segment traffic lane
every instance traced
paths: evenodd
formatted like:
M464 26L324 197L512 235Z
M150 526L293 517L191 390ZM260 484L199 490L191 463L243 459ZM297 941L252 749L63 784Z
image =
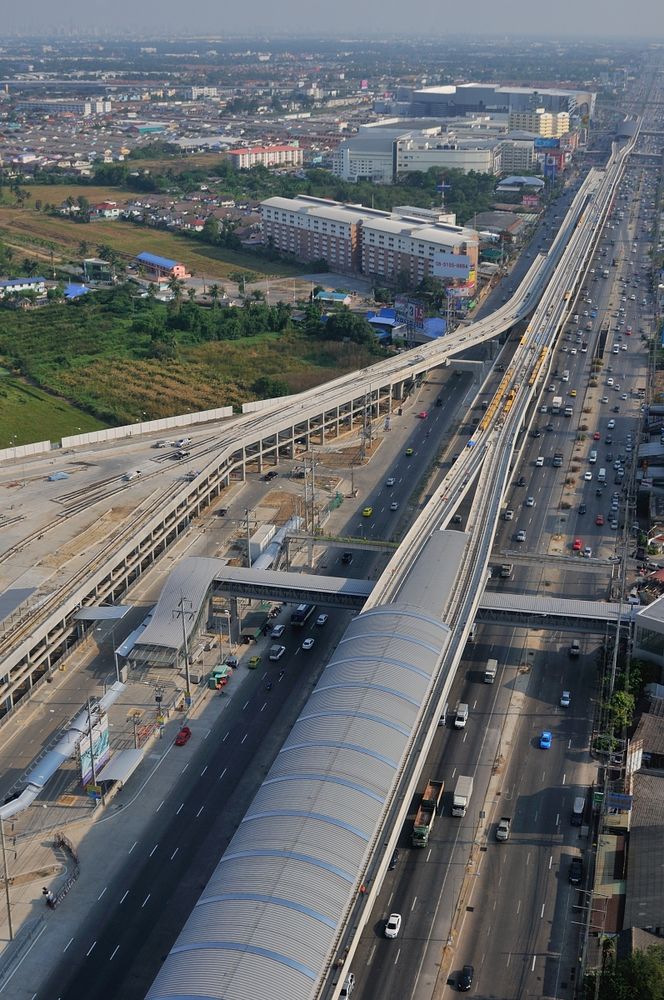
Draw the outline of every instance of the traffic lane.
M126 868L100 896L98 905L75 940L68 944L65 958L40 996L101 998L122 995L125 999L144 996L161 962L205 885L283 741L284 711L293 701L293 720L316 673L323 669L321 659L316 670L307 674L304 661L296 661L297 649L286 668L277 665L272 689L267 693L263 677L257 677L253 691L229 725L223 717L212 732L197 733L194 722L192 740L203 739L210 755L183 759L183 774L193 775L193 786L159 805L156 819L147 834L129 848ZM330 628L327 646L332 647L337 640ZM309 654L305 665L313 666L314 660ZM343 629L345 621L338 621L337 630ZM70 975L72 981L62 990ZM339 616L347 621L349 613Z
M476 890L483 901L466 920L454 967L470 962L476 966L477 990L506 998L524 996L537 989L533 984L542 974L544 964L540 956L547 954L559 882L559 862L556 858L555 840L561 813L561 779L565 774L565 740L555 737L551 750L539 750L538 735L546 727L559 736L558 709L554 707L559 695L558 683L563 672L560 666L555 680L548 672L533 671L527 693L527 706L520 716L500 800L489 814L490 822L486 828L487 844ZM501 814L512 815L511 837L507 843L495 842L495 826ZM475 942L482 948L477 952Z
M473 653L473 666L455 679L450 699L451 705L466 697L472 708L466 732L454 729L449 718L447 728L439 727L419 784L420 792L428 776L444 777L446 784L442 815L436 819L428 847L421 849L410 848L410 839L416 804L414 799L399 839L399 860L395 871L388 872L354 960L353 970L357 978L359 994L363 997L406 996L412 995L427 947L442 948L447 937L455 903L454 893L459 887L454 885L467 862L476 816L471 808L464 819L451 818L451 801L454 778L461 773L474 774L482 742L483 724L495 699L502 697L505 703L499 712L506 711L509 693L502 684L486 685L477 681L480 675L474 664L489 648L499 657L501 678L503 662L519 662L523 640L520 633L510 630L507 636L482 643L483 648ZM400 952L395 963L377 939L382 938L385 918L392 911L402 912L404 939L408 940L407 954ZM479 802L483 796L483 781L489 777L490 765L488 761L477 771L476 792Z

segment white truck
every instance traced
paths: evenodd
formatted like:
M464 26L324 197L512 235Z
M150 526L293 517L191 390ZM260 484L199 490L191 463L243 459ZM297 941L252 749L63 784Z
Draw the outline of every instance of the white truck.
M551 414L559 414L561 410L563 403L562 396L554 396L552 400L551 407Z
M453 795L452 815L456 817L461 817L465 816L472 794L473 788L473 777L460 775L457 779Z
M498 661L494 658L488 658L484 675L484 683L493 684L497 675Z
M511 821L511 817L504 817L506 816L500 818L496 830L496 840L503 842L508 840L510 835Z

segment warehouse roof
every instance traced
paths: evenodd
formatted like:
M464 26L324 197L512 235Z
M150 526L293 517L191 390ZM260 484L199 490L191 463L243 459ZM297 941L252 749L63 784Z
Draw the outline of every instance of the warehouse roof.
M171 269L181 263L179 262L147 252L142 252L136 256L136 260L151 265L168 269Z

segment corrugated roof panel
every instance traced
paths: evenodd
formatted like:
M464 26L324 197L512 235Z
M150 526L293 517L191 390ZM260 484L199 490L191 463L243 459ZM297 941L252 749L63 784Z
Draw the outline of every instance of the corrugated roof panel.
M332 953L338 929L359 888L377 824L392 794L415 725L449 640L449 629L414 606L393 605L374 609L353 620L281 750L149 993L150 1000L169 997L280 1000L310 1000Z

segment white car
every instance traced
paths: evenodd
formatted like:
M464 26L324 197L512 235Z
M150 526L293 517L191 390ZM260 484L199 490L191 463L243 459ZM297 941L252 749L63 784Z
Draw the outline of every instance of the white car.
M534 507L535 505L535 501L534 497L530 496L526 498L525 505L527 507Z
M390 511L394 511L398 510L399 505L397 501L393 501L390 505Z
M504 520L507 521L512 521L514 518L514 513L513 509L507 509L504 513Z
M535 464L536 467L543 467L544 465L544 457L539 455L536 459Z
M324 626L327 622L329 616L324 613L317 616L316 623L315 621L316 626Z
M586 558L591 558L592 556L592 548L589 546L585 546L584 550L583 551L583 556Z
M279 624L274 626L270 634L272 638L278 638L282 636L285 630L286 626L283 624Z
M523 528L516 533L515 540L518 542L525 542L526 540L526 532Z
M612 387L614 384L614 380L612 377L608 377L606 382L607 386Z
M401 914L397 913L391 913L387 920L384 933L386 938L393 939L397 937L401 928L402 918Z
M315 638L308 637L303 641L302 645L302 649L306 651L311 650L315 643Z
M615 420L614 418L610 418L607 425L608 430L611 430L615 428Z
M385 485L388 487L391 487L395 485L395 478L393 477L389 477L386 481Z
M592 479L592 473L591 471L587 471L584 473L584 477L585 481L591 481Z
M570 692L567 690L563 690L560 700L560 707L566 708L570 706L571 698Z

